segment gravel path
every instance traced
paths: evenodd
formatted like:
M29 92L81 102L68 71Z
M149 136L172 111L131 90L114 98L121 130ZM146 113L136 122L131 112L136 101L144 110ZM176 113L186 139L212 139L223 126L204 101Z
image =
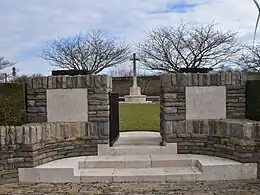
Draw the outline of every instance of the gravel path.
M163 183L123 183L101 184L77 184L73 183L61 184L49 184L45 183L35 184L13 183L12 184L0 185L0 194L3 195L28 195L34 194L37 195L68 195L66 194L92 195L156 195L154 194L161 195L171 194L182 195L260 195L260 180L248 180L244 181L229 181L207 182Z

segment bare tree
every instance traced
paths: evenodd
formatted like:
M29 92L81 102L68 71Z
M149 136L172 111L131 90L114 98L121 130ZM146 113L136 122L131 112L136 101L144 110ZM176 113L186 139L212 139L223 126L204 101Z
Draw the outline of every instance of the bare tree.
M14 81L20 83L26 83L26 80L28 76L26 75L20 75L16 77L15 77Z
M133 77L133 71L132 66L130 69L129 66L119 66L114 68L108 72L108 75L112 77ZM137 69L137 76L154 76L156 73L154 72L147 72L147 70L141 69ZM158 75L162 74L161 73L157 73L157 74Z
M107 37L105 33L99 30L94 30L89 33L85 35L78 35L72 38L63 38L54 41L46 45L42 50L42 58L50 62L54 66L59 67L63 69L86 70L91 74L95 74L100 72L106 68L112 67L123 62L128 59L129 55L129 46L124 44L123 42L120 42L115 39L111 39Z
M257 45L252 44L254 45L244 45L241 53L238 57L236 61L235 61L236 63L242 71L259 72L260 72L260 44L255 44Z
M40 73L34 73L36 74L28 75L23 74L21 75L17 75L14 79L15 82L21 83L25 83L27 79L28 78L32 77L33 78L37 78L45 76L44 75Z
M172 72L179 71L180 68L199 68L203 67L214 68L223 63L227 62L239 49L236 38L237 33L234 33L230 31L224 32L215 29L215 24L196 27L190 27L186 24L180 24L177 28L169 27L154 29L148 32L146 39L138 44L139 53L142 63L147 69L156 70L167 72Z
M115 67L114 69L109 71L108 75L112 77L131 77L133 75L133 71L127 67L119 66L121 67Z
M6 68L14 65L16 63L11 61L10 61L4 58L5 57L0 57L0 70L2 70Z

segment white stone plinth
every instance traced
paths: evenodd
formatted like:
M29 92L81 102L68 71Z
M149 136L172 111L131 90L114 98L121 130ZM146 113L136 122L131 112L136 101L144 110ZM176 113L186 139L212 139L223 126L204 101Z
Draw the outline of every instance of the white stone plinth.
M132 103L139 103L146 102L146 96L144 95L129 95L125 96L125 102Z
M141 95L141 88L139 87L130 87L130 95L125 96L124 99L125 97L125 102L119 102L122 103L129 103L133 104L134 103L138 104L142 103L140 104L147 103L152 103L152 101L146 101L146 95Z
M141 88L139 87L130 87L130 97L131 95L134 96L140 96L141 94Z

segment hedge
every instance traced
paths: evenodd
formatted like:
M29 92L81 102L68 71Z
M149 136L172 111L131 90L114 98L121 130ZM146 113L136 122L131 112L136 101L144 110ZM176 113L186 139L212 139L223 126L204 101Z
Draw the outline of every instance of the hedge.
M21 83L0 83L0 125L21 125L26 123L26 118L27 120L26 113L26 97L25 92L26 94L25 84Z

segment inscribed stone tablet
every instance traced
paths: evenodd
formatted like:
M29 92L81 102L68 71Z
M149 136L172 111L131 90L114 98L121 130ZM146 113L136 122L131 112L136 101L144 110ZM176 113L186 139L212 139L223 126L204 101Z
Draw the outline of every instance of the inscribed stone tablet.
M48 122L69 122L88 121L88 94L87 89L81 89L48 89L47 92L47 118Z
M225 119L226 117L226 87L224 86L209 86L207 87L186 87L185 91L186 95L186 119L202 120L203 119Z

